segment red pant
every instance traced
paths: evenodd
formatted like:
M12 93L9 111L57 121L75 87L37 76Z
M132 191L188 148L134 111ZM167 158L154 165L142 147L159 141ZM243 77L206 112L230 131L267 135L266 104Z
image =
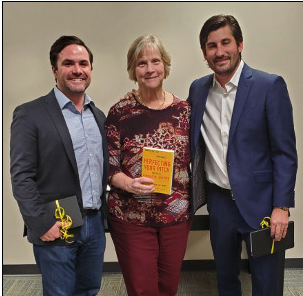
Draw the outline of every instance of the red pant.
M112 229L111 234L122 271L127 291L129 296L175 296L177 292L181 268L186 248L188 236L192 223L192 219L181 223L163 227L155 227L137 226L114 217L112 219Z

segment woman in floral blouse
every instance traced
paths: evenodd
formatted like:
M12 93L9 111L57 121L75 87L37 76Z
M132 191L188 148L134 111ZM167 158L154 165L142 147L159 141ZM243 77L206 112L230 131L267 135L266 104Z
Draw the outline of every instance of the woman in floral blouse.
M151 296L174 296L177 291L182 261L185 253L188 235L191 227L192 220L189 207L189 166L190 160L189 137L189 125L190 107L188 103L163 90L163 80L169 75L170 67L170 57L159 40L150 34L136 39L129 49L127 57L127 68L130 79L138 83L138 91L134 97L122 99L111 108L107 118L106 125L110 157L110 179L111 189L109 194L108 203L111 216L111 234L124 278L128 294L132 296L142 295ZM174 150L174 156L172 190L170 195L153 193L154 189L153 180L141 176L142 156L143 147L147 147Z

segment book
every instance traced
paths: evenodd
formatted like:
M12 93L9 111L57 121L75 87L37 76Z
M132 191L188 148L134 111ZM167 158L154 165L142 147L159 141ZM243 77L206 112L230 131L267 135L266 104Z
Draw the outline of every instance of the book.
M160 149L156 148L144 147L142 157L142 177L146 177L154 180L154 188L155 188L154 192L157 193L167 194L171 194L173 172L174 154L174 150Z
M83 225L83 221L82 216L78 202L77 197L75 196L71 196L61 199L57 200L60 207L64 209L64 216L68 215L72 220L72 225L69 227L72 228L78 227ZM47 210L50 211L56 220L60 221L61 220L55 217L55 212L57 208L57 204L55 200L46 204Z
M292 248L294 247L294 221L289 221L286 237L281 239L281 241L273 241L270 235L270 227L264 228L254 231L250 233L251 247L251 253L252 257L258 257L266 255L269 255L273 253Z

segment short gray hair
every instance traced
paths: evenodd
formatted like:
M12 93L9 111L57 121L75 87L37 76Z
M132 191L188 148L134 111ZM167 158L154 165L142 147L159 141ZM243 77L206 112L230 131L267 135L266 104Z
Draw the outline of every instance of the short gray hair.
M142 51L147 47L149 47L159 51L160 54L164 65L164 79L168 76L170 72L171 60L170 56L158 38L152 35L144 35L139 37L131 44L131 45L128 51L127 58L127 69L129 76L129 78L133 81L137 82L135 71L136 67L136 63L139 56Z

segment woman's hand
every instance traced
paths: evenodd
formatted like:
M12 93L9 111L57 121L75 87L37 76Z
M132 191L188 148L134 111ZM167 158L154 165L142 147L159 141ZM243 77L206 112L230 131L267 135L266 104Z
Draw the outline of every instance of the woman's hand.
M131 178L124 174L124 173L120 172L113 176L111 180L111 184L118 188L120 188L128 192L133 193L137 195L144 195L151 194L154 190L154 182L152 179L144 177L135 178Z
M140 178L136 178L128 180L126 184L126 191L133 193L137 195L143 195L152 193L154 190L154 184L153 186L154 181L152 179L144 177L138 177Z

